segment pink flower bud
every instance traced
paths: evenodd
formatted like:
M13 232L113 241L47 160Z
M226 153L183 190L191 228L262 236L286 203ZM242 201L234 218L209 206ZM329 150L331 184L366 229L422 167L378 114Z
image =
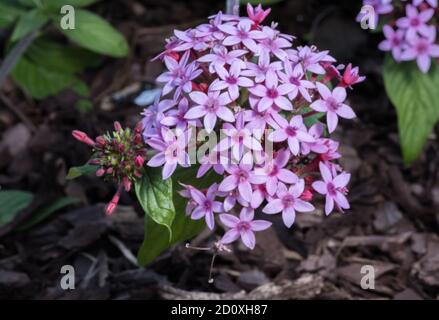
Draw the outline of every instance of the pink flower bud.
M135 163L137 167L143 167L144 162L144 158L140 156L137 156L135 159Z
M129 192L131 188L132 183L131 182L128 177L124 176L122 181L126 192Z
M105 146L106 142L106 141L102 136L98 136L96 139L96 141L100 147L101 147Z
M137 134L141 134L143 130L143 124L140 122L138 122L135 127L135 129L134 129Z
M309 188L305 188L305 189L301 196L300 195L300 199L301 199L305 201L311 201L313 197L313 193L312 192Z
M110 215L113 213L117 206L119 201L121 189L121 187L119 187L116 193L113 197L109 204L106 207L105 211L106 215Z
M104 175L105 173L105 169L103 168L101 168L96 171L96 176L100 177Z
M121 131L122 129L122 128L121 124L117 121L114 122L114 127L117 132Z
M361 77L359 74L359 70L358 67L354 68L352 68L352 64L349 64L346 68L343 75L341 86L345 87L349 87L350 86L361 82L364 81L365 77Z
M73 137L79 141L89 145L91 146L95 146L95 142L85 133L81 131L77 130L74 130L72 133Z

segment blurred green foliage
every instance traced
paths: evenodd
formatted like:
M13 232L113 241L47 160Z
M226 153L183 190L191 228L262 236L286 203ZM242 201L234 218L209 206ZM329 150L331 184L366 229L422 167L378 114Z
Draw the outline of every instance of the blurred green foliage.
M385 86L388 95L396 109L398 120L399 133L401 141L401 146L404 159L406 165L410 164L418 158L428 137L433 129L439 118L439 100L437 94L439 86L439 66L433 59L432 66L428 73L422 73L414 61L408 62L398 63L388 54L385 60L383 73Z
M39 99L54 95L67 88L74 90L80 96L86 99L89 95L88 85L76 76L88 67L96 66L100 61L100 55L106 55L114 57L125 57L129 51L129 46L124 36L101 17L83 8L100 0L0 0L0 28L11 29L5 55L27 35L33 32L38 32L37 37L19 59L11 72L12 79L28 94L34 98ZM61 13L61 8L67 4L74 7L74 29L61 29L61 20L66 13ZM68 44L63 41L55 40L48 31L54 29L61 33L72 42ZM85 110L88 106L86 100L82 99L81 108Z

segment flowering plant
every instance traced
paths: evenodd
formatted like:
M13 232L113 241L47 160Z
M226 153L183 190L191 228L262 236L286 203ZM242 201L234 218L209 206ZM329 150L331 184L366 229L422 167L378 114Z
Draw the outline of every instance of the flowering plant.
M437 16L439 11L437 0L412 0L408 1L396 0L364 0L363 5L371 7L374 13L373 20L375 28L378 24L384 35L385 39L379 43L379 49L388 53L384 69L384 77L387 93L397 109L402 148L405 161L410 164L419 154L426 139L439 117L439 105L436 92L439 84L439 72L436 65L439 58L439 45L437 40L438 26ZM363 10L358 16L359 21L366 19L367 10Z
M145 240L139 254L139 261L145 265L169 245L189 238L200 231L206 225L212 231L219 221L226 233L214 246L220 250L228 250L227 245L239 239L251 250L256 246L255 234L272 226L263 216L280 214L286 227L292 227L297 213L310 212L316 209L311 202L316 195L325 197L325 214L348 209L347 185L351 177L337 164L339 143L328 136L335 131L340 119L354 119L356 114L346 103L347 93L356 84L364 80L357 67L336 65L336 60L326 51L319 51L314 47L292 45L294 37L278 32L275 22L268 26L262 24L271 10L247 5L247 17L219 13L210 17L209 22L184 31L176 30L171 38L167 40L166 50L156 57L164 62L166 70L156 79L164 88L153 104L144 110L141 124L143 140L149 149L141 179L136 174L128 176L128 180L134 182L136 193L146 213L146 225ZM141 152L124 158L134 159L134 166L143 162L145 152ZM255 210L261 217L255 220ZM209 137L208 142L204 143L203 137Z

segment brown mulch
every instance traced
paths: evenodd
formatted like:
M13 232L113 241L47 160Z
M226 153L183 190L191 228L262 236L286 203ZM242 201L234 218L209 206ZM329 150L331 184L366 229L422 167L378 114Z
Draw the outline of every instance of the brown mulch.
M113 187L91 176L67 182L65 176L69 167L85 163L90 151L72 139L70 133L74 129L80 129L94 136L110 128L116 119L130 126L138 121L141 109L133 104L133 98L152 82L161 69L160 63L148 61L162 48L164 38L175 28L186 28L201 21L221 8L222 2L192 1L130 1L97 4L93 8L125 33L132 47L132 56L122 60L106 59L101 66L87 71L84 78L92 89L93 112L82 113L73 107L78 97L68 90L44 101L33 101L9 80L0 90L0 183L2 189L29 190L37 195L30 208L20 213L11 225L0 227L0 298L33 299L213 299L229 298L248 299L439 299L439 185L438 176L439 156L438 129L430 138L421 157L410 167L403 166L400 153L395 113L384 91L381 74L382 58L375 48L380 35L370 35L353 22L359 4L352 1L286 1L274 6L270 19L278 18L281 30L316 44L322 49L330 49L341 62L353 61L369 79L351 94L350 102L359 117L355 122L343 122L335 137L341 141L342 164L352 175L349 198L353 209L345 213L324 217L321 200L314 213L298 215L295 225L288 231L277 218L273 220L275 229L258 234L256 250L250 252L237 243L232 253L217 257L214 269L215 280L212 285L207 282L211 258L209 254L186 249L182 243L170 249L145 268L137 266L135 255L143 239L142 212L132 194L124 194L118 211L112 217L104 217L103 207L115 191ZM33 228L21 231L16 227L45 204L65 195L80 199L81 203L61 210ZM76 290L65 291L60 288L60 267L67 264L75 266ZM374 265L376 275L375 290L361 290L361 270L364 265ZM203 233L193 241L201 245L211 245L216 238L215 234Z

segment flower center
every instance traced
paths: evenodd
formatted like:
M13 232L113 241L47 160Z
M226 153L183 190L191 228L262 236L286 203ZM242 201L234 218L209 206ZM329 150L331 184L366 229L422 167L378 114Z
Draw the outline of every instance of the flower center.
M238 30L237 36L241 39L245 39L248 38L248 33L244 30L240 30L242 29Z
M294 77L290 77L289 82L290 80L290 83L296 86L300 86L300 80L298 78Z
M285 196L282 200L282 204L283 202L284 207L292 207L294 205L295 199L293 196L289 195Z
M291 137L292 137L296 136L298 128L293 126L287 126L285 130L286 134Z
M240 221L237 225L236 227L240 233L242 231L247 231L251 229L251 227L249 223L245 221Z
M392 42L393 46L399 46L401 43L401 39L399 37L395 36L392 38Z
M415 17L410 20L410 24L412 27L416 27L420 25L420 21L418 17Z
M236 84L237 84L237 78L232 76L228 76L225 81L229 84L233 85Z
M276 88L270 88L272 89L267 89L267 93L266 94L268 98L275 99L278 97L278 92Z
M275 164L270 164L269 167L269 175L272 176L277 176L279 172L279 170L278 166L274 165Z
M327 102L327 106L329 110L335 112L339 107L339 102L334 99L335 98L330 97L326 102Z
M205 108L206 108L208 112L214 112L218 109L218 105L216 100L212 98L208 98L207 103L206 101Z
M245 133L242 131L238 131L233 137L233 141L239 144L241 144L243 141L245 137Z
M245 171L241 170L237 173L236 177L237 175L238 180L240 183L243 182L247 181L248 177L248 173Z
M327 186L328 193L332 196L334 196L336 193L336 189L334 185L332 184L334 183L328 183Z
M425 54L428 50L428 46L426 42L422 41L417 44L416 49L419 54Z
M212 205L211 201L205 201L203 205L204 209L208 211L210 211L212 209Z

